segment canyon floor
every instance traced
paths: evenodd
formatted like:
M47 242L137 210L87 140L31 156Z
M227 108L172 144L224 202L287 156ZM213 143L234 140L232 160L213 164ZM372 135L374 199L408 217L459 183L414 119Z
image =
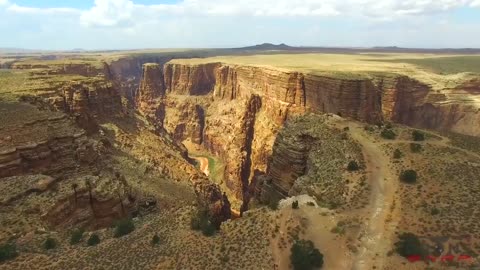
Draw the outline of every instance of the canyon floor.
M480 195L480 56L472 55L369 52L338 53L213 50L152 50L127 52L38 55L0 55L0 207L0 253L9 245L15 246L16 255L0 261L0 269L291 269L291 246L299 239L311 240L324 256L323 269L477 269L480 252L480 213L477 200ZM463 262L411 262L397 253L396 245L402 232L415 234L427 252L436 256L467 255L472 258ZM220 220L219 228L210 235L194 229L194 220L203 211L208 212L209 224ZM124 236L117 235L119 221L131 221L135 229ZM401 180L406 169L416 171L416 180L410 183ZM84 233L77 243L71 243L72 236L80 228ZM98 244L90 244L92 234L101 238ZM54 239L54 248L46 248L47 239ZM298 209L291 206L297 200Z

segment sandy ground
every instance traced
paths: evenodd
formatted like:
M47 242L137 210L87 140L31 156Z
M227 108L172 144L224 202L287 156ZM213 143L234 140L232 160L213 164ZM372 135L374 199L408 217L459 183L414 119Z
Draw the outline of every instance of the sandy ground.
M200 163L200 170L207 176L209 176L210 172L209 171L209 162L208 158L204 157L191 157L196 160Z
M357 254L353 261L353 265L351 269L357 270L366 269L383 269L384 263L384 259L391 246L397 215L393 206L395 202L395 195L397 188L397 182L389 167L389 157L386 156L378 143L374 142L365 132L362 125L357 123L348 123L352 137L360 143L363 149L367 172L372 190L368 215L368 219L365 224L361 232L360 237L361 245Z

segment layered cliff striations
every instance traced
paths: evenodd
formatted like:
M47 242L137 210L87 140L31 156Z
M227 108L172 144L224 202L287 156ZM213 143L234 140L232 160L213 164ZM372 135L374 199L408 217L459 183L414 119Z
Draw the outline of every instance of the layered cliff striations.
M224 181L236 198L245 199L251 190L250 185L254 171L265 172L276 135L287 119L310 112L315 113L333 113L345 117L370 123L389 121L425 128L460 131L471 135L480 135L478 128L465 128L465 123L472 123L478 120L478 114L461 103L443 104L442 94L434 93L429 85L403 75L391 74L375 74L356 76L350 79L345 76L306 74L263 67L246 66L218 63L192 64L184 64L180 61L173 61L164 65L162 75L155 69L157 75L145 73L138 95L144 96L146 82L155 86L157 94L152 95L153 100L159 100L158 95L165 93L156 104L156 120L178 141L188 140L204 146L225 161ZM303 169L286 177L298 177ZM280 189L286 193L289 189L280 185ZM152 102L149 97L145 99L144 103ZM469 84L466 89L477 89Z

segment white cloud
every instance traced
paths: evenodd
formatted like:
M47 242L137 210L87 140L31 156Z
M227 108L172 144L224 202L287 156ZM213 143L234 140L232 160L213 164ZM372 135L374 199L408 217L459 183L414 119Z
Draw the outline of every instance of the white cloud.
M0 0L0 6L8 4L8 0Z
M56 14L60 13L67 14L71 13L72 14L79 14L79 11L75 9L69 8L38 8L21 6L14 4L11 5L7 7L7 11L15 13L34 14Z
M133 13L135 6L133 2L129 0L95 0L94 6L90 10L84 11L81 15L80 20L83 25L90 26L115 27L114 26L128 25L133 22ZM141 19L141 17L137 19Z
M480 0L474 0L470 5L470 6L475 7L480 7Z

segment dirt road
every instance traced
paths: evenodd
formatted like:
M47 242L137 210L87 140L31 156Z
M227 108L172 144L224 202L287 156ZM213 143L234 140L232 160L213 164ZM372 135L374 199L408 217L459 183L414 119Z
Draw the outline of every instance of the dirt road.
M378 269L383 269L385 255L391 248L393 232L395 225L391 217L394 217L393 208L395 194L398 184L394 176L390 171L389 164L389 159L382 150L379 144L374 142L365 132L362 125L354 123L349 124L352 137L362 145L366 164L366 168L372 189L372 195L370 201L368 220L365 224L361 234L361 245L353 263L352 270L373 269L373 265Z

